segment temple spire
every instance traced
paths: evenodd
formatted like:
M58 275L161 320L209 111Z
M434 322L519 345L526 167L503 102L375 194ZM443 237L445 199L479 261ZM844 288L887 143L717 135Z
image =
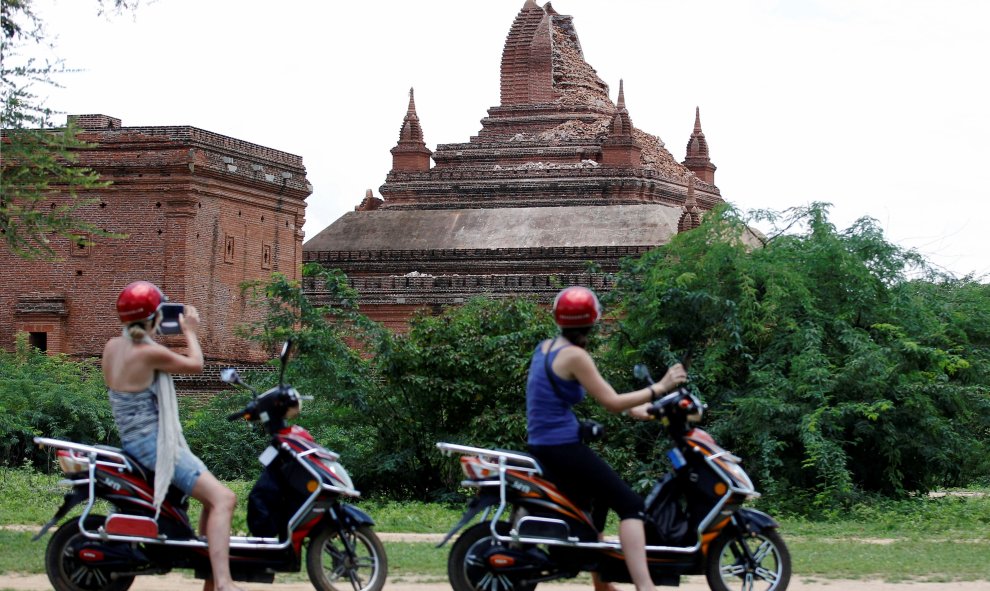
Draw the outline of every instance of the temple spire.
M634 167L641 166L640 155L643 149L633 136L633 125L625 104L623 79L620 79L619 90L616 106L616 110L611 123L608 136L602 144L602 164L615 166Z
M693 131L687 144L686 155L683 165L696 174L699 179L709 184L714 185L714 173L717 167L710 161L709 148L707 142L701 127L700 116L700 108L696 106L696 114Z
M552 67L553 55L553 47L550 17L544 9L531 0L527 0L518 13L507 35L502 55L500 71L500 87L501 105L505 106L548 102L552 101L553 79Z
M414 90L410 87L407 111L402 124L398 144L391 151L393 158L393 171L415 172L428 171L430 167L430 159L432 152L425 145L424 136L415 107Z
M409 102L400 133L400 143L405 142L423 142L423 133L415 107L414 94L414 89L410 87L409 96Z

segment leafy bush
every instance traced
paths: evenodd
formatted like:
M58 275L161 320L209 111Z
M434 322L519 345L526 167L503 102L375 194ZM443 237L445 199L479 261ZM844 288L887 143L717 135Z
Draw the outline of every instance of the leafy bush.
M526 439L525 391L529 362L536 344L554 333L549 317L535 302L524 299L495 300L475 297L463 305L446 309L438 316L419 315L412 320L408 333L385 339L375 357L386 386L378 391L373 402L378 411L371 419L380 435L376 452L389 472L381 471L382 489L398 494L449 494L461 477L457 463L439 455L435 447L436 441L448 441L472 445L525 449Z
M291 336L296 353L287 373L287 380L304 393L314 395L315 401L306 404L298 422L338 453L362 491L406 498L449 494L459 476L450 472L458 467L435 450L437 440L521 447L525 444L525 379L529 358L537 342L552 333L547 315L529 300L495 301L479 298L443 311L439 316L421 315L412 320L408 334L393 334L356 312L356 295L339 272L308 264L303 270L319 305L306 296L301 285L276 274L268 284L249 284L256 301L267 310L267 319L244 332L269 347Z
M257 425L249 425L242 421L230 421L226 419L230 413L244 406L249 397L239 393L225 391L211 397L208 403L190 413L183 413L183 432L189 447L219 480L255 480L262 469L257 457L267 444L267 439ZM248 381L254 377L247 376Z
M841 233L828 222L826 205L816 204L777 221L795 230L773 236L760 246L743 239L749 231L740 216L728 209L712 212L698 230L677 235L671 243L627 264L610 299L616 306L617 325L608 347L611 368L623 368L643 358L662 368L679 357L690 356L692 380L709 405L708 426L725 446L746 458L747 467L765 490L827 505L854 501L864 491L900 496L908 492L971 484L990 468L990 382L986 368L990 345L990 288L969 278L959 280L934 274L916 254L887 243L874 221L865 218Z
M63 356L47 355L28 345L26 335L21 333L17 335L15 353L0 352L0 466L17 467L28 461L40 468L50 465L49 449L39 449L32 441L36 435L88 443L113 443L118 438L100 368L93 360L75 361Z

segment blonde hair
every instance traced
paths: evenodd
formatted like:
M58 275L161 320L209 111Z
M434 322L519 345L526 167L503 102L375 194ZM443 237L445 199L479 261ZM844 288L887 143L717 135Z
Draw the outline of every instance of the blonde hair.
M135 322L124 327L124 334L134 341L142 341L148 334L148 330L143 322Z
M157 329L161 319L161 311L156 311L155 315L150 319L131 323L125 326L123 331L124 335L135 341L141 341L153 334Z

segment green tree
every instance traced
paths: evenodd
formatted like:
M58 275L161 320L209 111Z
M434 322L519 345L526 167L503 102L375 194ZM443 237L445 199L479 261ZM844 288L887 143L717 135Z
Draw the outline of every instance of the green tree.
M986 359L988 352L987 321L990 304L987 287L969 278L958 280L933 273L918 255L887 242L874 220L864 219L840 232L828 220L826 204L816 204L769 219L789 230L757 243L742 218L729 208L711 213L699 229L684 234L626 266L612 297L619 320L609 348L610 366L618 369L645 358L658 368L689 356L693 382L710 405L708 426L727 447L746 457L748 467L767 491L816 500L820 504L837 503L865 490L891 495L971 482L988 467L990 412Z
M253 305L264 310L264 319L241 329L241 334L265 345L274 356L283 342L291 337L294 351L286 375L286 380L304 394L313 396L314 400L304 402L303 411L297 422L308 429L318 441L340 454L362 490L370 490L368 480L363 477L377 463L372 452L379 434L371 418L384 411L373 406L374 395L384 387L376 372L376 363L371 354L386 336L385 329L358 313L357 296L340 271L325 269L313 263L303 266L304 281L311 291L308 297L303 284L276 273L266 282L260 281L248 283L244 287ZM277 378L273 373L249 375L250 383L262 386L272 385Z
M0 102L0 152L0 235L9 249L17 255L26 258L54 258L56 254L50 243L52 233L83 244L91 237L123 237L104 230L80 217L80 209L99 200L85 195L107 186L92 169L78 166L78 151L92 147L78 137L79 129L71 123L58 129L51 120L55 113L37 93L35 86L58 86L55 76L68 71L62 59L42 60L23 56L31 49L47 45L44 24L32 9L32 0L1 0L0 5ZM107 9L118 11L134 8L138 2L131 0L97 0L100 13Z

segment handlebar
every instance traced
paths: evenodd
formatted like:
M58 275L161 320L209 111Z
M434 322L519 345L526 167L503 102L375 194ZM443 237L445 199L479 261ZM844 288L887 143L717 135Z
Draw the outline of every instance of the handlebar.
M227 418L228 421L233 421L245 418L250 412L246 409L229 414Z

